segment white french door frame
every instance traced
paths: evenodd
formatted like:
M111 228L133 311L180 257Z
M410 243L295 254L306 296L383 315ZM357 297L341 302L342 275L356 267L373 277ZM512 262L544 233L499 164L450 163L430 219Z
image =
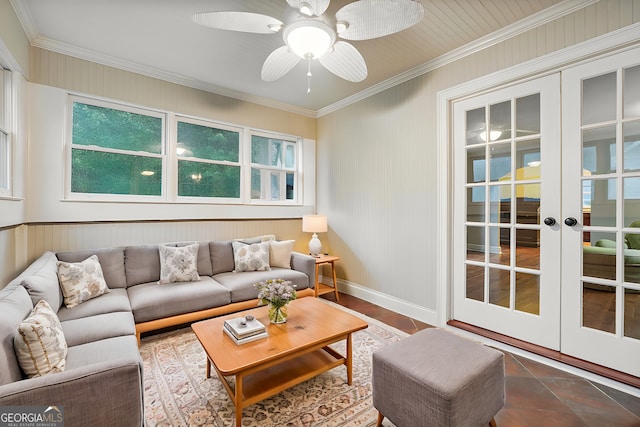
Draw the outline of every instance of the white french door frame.
M441 250L436 252L437 262L436 280L439 285L438 291L437 316L438 325L443 326L452 318L453 288L452 284L453 248L452 242L453 230L453 202L452 195L453 177L452 173L453 151L453 107L454 102L494 89L554 73L597 57L624 51L640 45L640 24L634 24L618 30L554 52L509 68L472 80L437 93L437 169L438 189L437 200L439 208L437 212L438 240L441 245Z
M454 102L503 86L560 71L596 58L618 53L640 46L640 24L634 24L629 26L497 72L471 80L441 91L437 95L437 147L437 207L436 219L438 226L437 237L442 249L436 252L436 280L438 284L435 316L437 325L447 328L447 323L452 317L452 275L452 237L453 233L452 204L452 190L453 180L452 173L453 149L452 140L453 132L452 123ZM623 384L602 376L498 342L459 330L456 331L506 350L607 385L640 398L640 392L637 388Z

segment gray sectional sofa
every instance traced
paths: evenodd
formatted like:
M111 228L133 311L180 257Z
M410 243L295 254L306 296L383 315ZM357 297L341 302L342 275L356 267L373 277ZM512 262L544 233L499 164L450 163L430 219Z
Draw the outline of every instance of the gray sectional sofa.
M0 406L63 406L66 426L139 426L144 424L142 364L138 350L140 333L255 307L258 302L254 283L271 278L290 280L296 286L298 297L314 295L315 261L311 256L291 252L291 269L275 267L266 271L234 272L234 255L231 241L199 242L197 259L198 281L160 284L160 261L158 245L132 246L44 254L0 291ZM15 356L14 341L17 325L28 316L36 303L44 298L57 313L68 346L65 371L27 379ZM97 255L109 292L70 308L65 307L57 276L57 261L80 262L92 255ZM185 245L175 242L173 246Z

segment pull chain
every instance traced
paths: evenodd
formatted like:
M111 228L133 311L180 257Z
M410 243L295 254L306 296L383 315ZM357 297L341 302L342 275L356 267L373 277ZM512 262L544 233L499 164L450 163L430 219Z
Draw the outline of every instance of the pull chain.
M307 91L307 95L309 95L311 91L311 79L312 75L311 70L311 65L312 55L308 53L305 56L308 62L307 81L307 87L308 85Z

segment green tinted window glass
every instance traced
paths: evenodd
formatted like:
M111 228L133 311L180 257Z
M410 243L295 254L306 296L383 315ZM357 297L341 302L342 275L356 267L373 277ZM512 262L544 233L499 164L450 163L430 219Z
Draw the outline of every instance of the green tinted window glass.
M201 197L213 197L236 198L240 198L240 167L236 166L225 165L190 161L179 161L178 166L178 192L179 196Z
M162 191L162 158L138 156L78 149L72 149L72 164L71 191L78 193L124 194L137 195L161 196Z
M95 146L105 148L157 154L162 154L162 132L163 122L161 118L147 115L86 104L78 102L73 102L73 127L72 136L74 145Z
M235 131L220 129L213 127L199 125L183 122L178 122L177 137L177 154L181 157L192 157L210 160L238 162L239 160L240 133Z

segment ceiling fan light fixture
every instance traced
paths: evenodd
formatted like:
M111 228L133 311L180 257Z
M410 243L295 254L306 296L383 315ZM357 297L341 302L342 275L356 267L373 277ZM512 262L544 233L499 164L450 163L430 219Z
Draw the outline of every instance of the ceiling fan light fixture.
M304 59L317 59L327 52L334 43L336 38L336 34L326 23L321 20L315 19L304 19L287 26L283 35L284 41L295 54Z
M312 6L307 2L302 2L299 9L301 13L307 16L312 16L314 12Z
M347 30L349 26L348 22L344 21L337 21L336 24L336 32L339 34Z

